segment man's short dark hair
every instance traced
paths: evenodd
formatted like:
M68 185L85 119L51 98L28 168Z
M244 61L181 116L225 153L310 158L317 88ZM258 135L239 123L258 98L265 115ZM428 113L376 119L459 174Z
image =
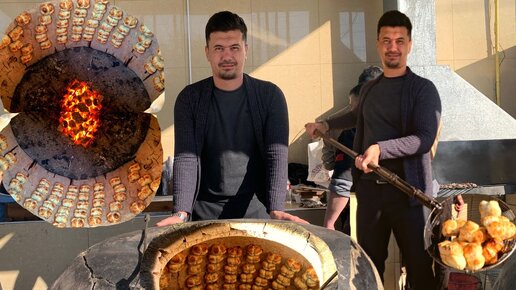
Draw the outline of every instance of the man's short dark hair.
M208 45L209 38L211 33L216 32L227 32L233 30L240 30L242 33L244 41L247 41L247 29L246 25L244 21L241 17L236 14L229 11L221 11L211 16L206 25L205 32L206 45Z
M408 32L409 40L411 37L412 25L410 20L406 15L399 11L395 10L391 10L384 13L381 17L378 22L377 31L377 38L378 38L380 31L381 27L405 27Z

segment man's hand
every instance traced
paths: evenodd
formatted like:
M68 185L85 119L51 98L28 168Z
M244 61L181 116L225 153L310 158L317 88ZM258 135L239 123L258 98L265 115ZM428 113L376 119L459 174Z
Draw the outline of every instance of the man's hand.
M457 216L460 213L464 204L464 202L462 197L460 194L454 197L454 207L457 212Z
M315 131L316 129L323 133L327 132L328 130L328 129L325 123L321 122L317 122L315 123L309 123L305 124L305 130L311 139L318 137L315 133Z
M157 223L156 222L156 226L160 227L170 225L185 222L178 216L171 216L162 220ZM185 212L181 212L184 214L187 216L187 213Z
M369 173L373 171L372 169L368 168L368 164L372 163L373 164L378 165L379 163L379 159L381 151L379 145L377 144L373 144L365 151L363 155L359 155L355 160L355 166L360 170L364 171L364 173Z
M287 213L283 211L272 211L271 210L270 215L272 219L285 220L292 221L301 224L309 224L309 222L303 219L293 215Z

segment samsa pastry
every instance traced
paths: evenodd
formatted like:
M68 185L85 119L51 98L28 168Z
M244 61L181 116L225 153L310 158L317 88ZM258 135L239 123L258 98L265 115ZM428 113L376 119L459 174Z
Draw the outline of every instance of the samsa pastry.
M61 0L59 4L60 9L64 10L69 11L73 8L73 4L72 0Z
M53 43L49 40L47 40L40 43L40 48L44 50L47 49L51 48L52 44Z
M485 259L482 253L482 247L480 244L476 243L468 243L468 244L464 246L463 250L464 256L466 260L466 269L473 271L479 270L483 267L485 263Z
M21 26L23 26L29 24L31 20L31 14L26 11L23 12L15 18L16 23Z
M1 40L0 43L0 50L6 48L11 43L11 39L8 35L4 35ZM5 149L4 146L1 146L0 148L1 150L5 150L7 148L7 144L3 143L2 144L2 145L5 144Z
M479 209L481 217L482 218L488 216L500 216L501 214L501 209L498 202L495 200L485 201L487 200L482 200L479 205Z
M24 32L22 27L21 26L17 26L7 34L9 35L9 36L13 42L18 40L23 36Z
M483 244L482 249L482 253L485 259L485 265L490 265L495 264L498 260L498 253L502 250L504 246L504 242L495 239L491 239L489 240Z
M8 147L7 137L4 137L6 136L0 134L0 150L3 151L7 149ZM2 43L4 43L4 40L6 36L5 35L2 39ZM9 43L6 44L8 44L10 43L10 39L9 39ZM10 37L6 37L8 38Z
M33 53L34 49L32 44L30 43L28 43L24 45L21 49L21 54L24 55L29 55ZM13 153L8 153L11 154Z
M90 0L77 0L77 6L80 8L88 9L90 6Z
M45 2L47 3L42 3L40 6L40 11L41 15L45 15L49 16L54 13L55 9L53 4L49 2Z
M21 63L26 64L32 60L33 58L32 54L27 54L29 55L21 55L20 58Z
M43 25L50 25L52 22L52 17L49 15L40 15L39 18L39 23Z
M133 202L132 202L130 206L130 210L133 214L137 214L141 212L145 209L146 206L144 202L140 200L138 200Z
M107 218L108 222L112 223L116 223L120 222L121 218L121 214L118 212L114 211L107 213Z

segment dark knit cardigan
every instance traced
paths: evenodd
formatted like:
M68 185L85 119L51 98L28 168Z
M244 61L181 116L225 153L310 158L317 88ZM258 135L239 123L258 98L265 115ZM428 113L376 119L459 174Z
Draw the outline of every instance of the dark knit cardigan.
M412 185L421 190L428 196L432 197L432 171L430 149L436 137L441 114L441 101L435 85L429 80L415 74L407 67L406 79L402 89L401 106L402 137L378 142L381 152L379 160L403 158L405 180ZM353 147L355 151L361 153L368 148L363 148L364 125L363 112L363 105L369 91L382 79L383 75L365 84L361 90L359 105L355 111L334 119L328 120L329 128L349 128L356 125L357 130ZM358 180L363 172L358 170L354 166L353 180ZM417 204L413 198L411 204Z
M263 173L265 192L256 193L261 201L265 203L268 212L275 210L284 210L285 195L287 184L288 142L289 130L287 105L283 93L277 86L270 82L259 80L244 73L243 84L246 90L253 126L250 130L254 131L260 153L264 159L265 169ZM204 146L210 146L204 142L210 101L213 95L214 85L213 77L210 77L185 87L178 96L174 107L175 148L173 170L173 210L191 213L200 187L200 175L202 163L201 154Z

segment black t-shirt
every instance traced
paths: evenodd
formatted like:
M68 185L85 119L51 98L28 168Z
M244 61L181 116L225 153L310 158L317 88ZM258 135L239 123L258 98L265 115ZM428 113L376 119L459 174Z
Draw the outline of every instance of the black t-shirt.
M201 159L201 185L193 215L193 219L244 218L263 218L268 217L263 204L259 202L255 194L257 192L265 192L259 188L264 186L261 181L263 181L264 167L253 130L252 121L244 86L234 91L223 91L215 88L208 115L206 134Z
M364 123L364 139L362 153L371 145L381 141L399 138L402 136L401 114L401 100L403 84L406 78L405 76L392 78L382 77L376 85L372 87L364 101L363 107ZM389 160L381 160L380 165L403 177L403 163L401 159L393 159ZM366 174L362 178L370 178L376 175Z

